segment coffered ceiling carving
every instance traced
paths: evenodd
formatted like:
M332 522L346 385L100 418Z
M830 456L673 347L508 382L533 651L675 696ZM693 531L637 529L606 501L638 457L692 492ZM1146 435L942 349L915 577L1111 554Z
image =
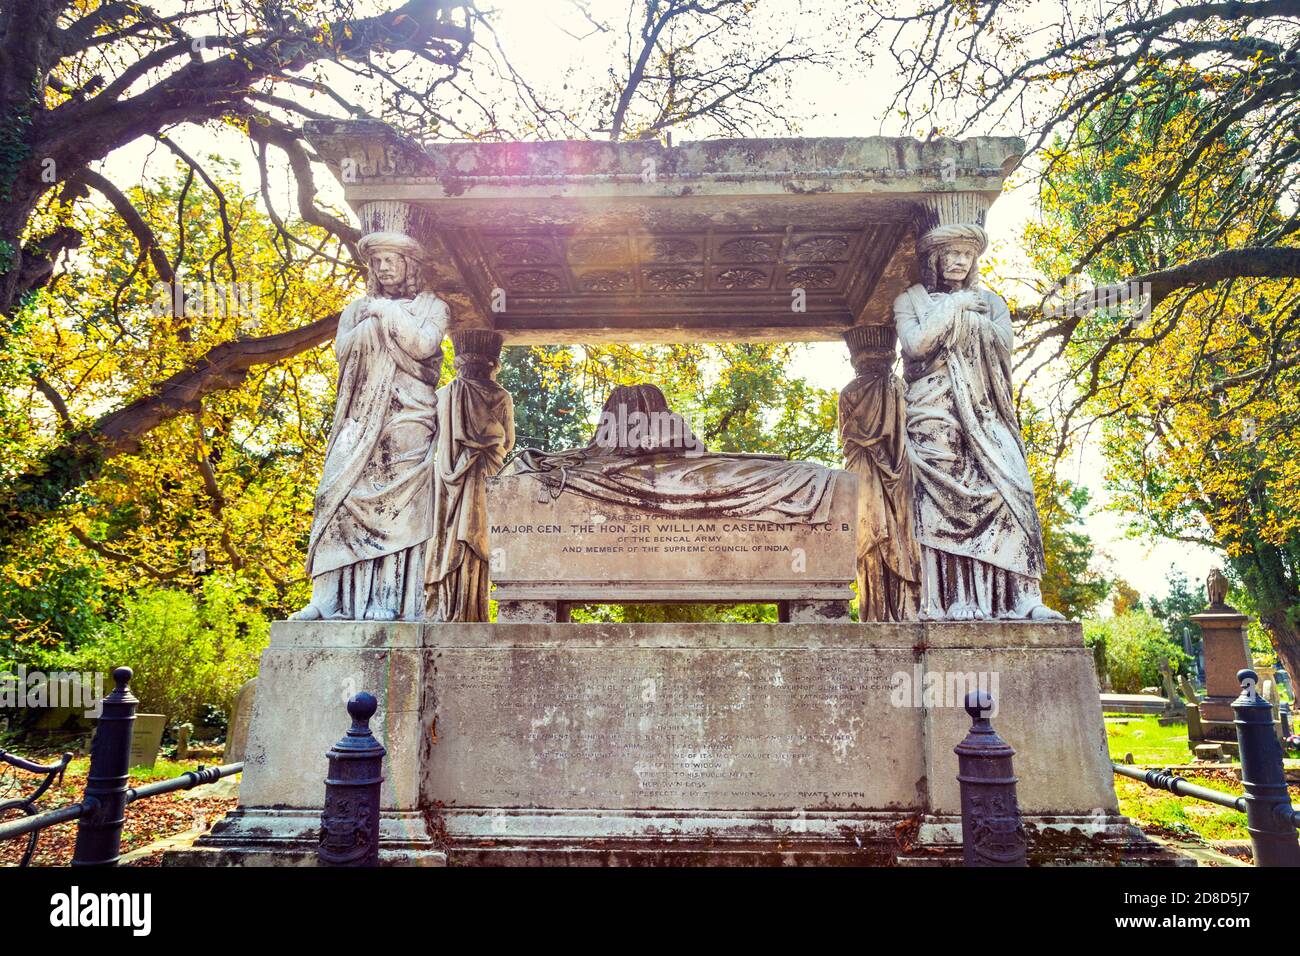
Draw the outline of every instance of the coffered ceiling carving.
M915 278L915 231L943 221L981 221L1024 146L1014 138L980 137L964 140L871 137L717 140L669 145L653 142L450 143L421 146L372 121L325 121L309 124L309 138L344 186L345 198L360 215L369 203L398 201L422 207L431 226L426 240L435 289L452 303L453 326L495 328L512 344L599 341L739 341L835 339L854 324L887 324L892 320L891 303Z
M546 339L579 340L620 320L646 325L649 339L666 339L676 330L732 328L733 338L830 337L822 328L837 328L854 323L905 227L896 223L856 223L837 228L811 228L796 224L759 231L720 227L655 233L632 226L617 232L607 229L590 233L570 227L503 229L499 226L440 226L439 236L473 279L474 289L483 300L501 302L505 307L492 315L493 325L513 341Z

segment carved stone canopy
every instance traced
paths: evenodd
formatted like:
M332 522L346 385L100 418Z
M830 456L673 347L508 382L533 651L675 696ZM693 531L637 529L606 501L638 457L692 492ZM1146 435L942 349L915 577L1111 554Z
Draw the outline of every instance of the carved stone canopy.
M984 137L960 141L874 138L747 139L693 142L670 147L654 142L452 143L422 148L372 120L309 123L309 139L344 185L345 197L365 222L386 202L423 209L429 224L429 257L437 291L453 303L457 325L496 329L508 344L596 341L758 341L834 340L854 324L889 324L892 298L914 281L914 236L938 223L981 222L1024 145L1019 139Z

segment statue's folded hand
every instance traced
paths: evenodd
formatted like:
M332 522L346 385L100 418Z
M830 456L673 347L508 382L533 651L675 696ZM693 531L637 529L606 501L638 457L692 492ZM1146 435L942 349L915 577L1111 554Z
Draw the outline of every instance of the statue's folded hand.
M415 358L422 360L429 358L440 351L442 339L446 333L445 322L439 320L442 316L436 312L431 315L413 314L403 309L387 325L388 337L393 344Z

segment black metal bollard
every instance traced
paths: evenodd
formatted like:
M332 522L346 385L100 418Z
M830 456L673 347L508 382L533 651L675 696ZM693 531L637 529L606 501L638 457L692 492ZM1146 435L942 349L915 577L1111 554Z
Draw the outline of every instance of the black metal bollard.
M987 716L993 706L993 699L987 692L975 691L967 696L965 707L973 722L970 732L954 750L959 759L958 779L960 783L964 865L968 867L1027 867L1027 839L1018 805L1012 759L1015 752L994 730Z
M128 666L113 670L114 689L103 701L92 742L90 763L83 801L89 808L79 819L72 866L115 866L120 855L120 840L126 802L130 756L134 722L139 700L130 692L129 683L133 673Z
M1247 825L1251 836L1255 866L1300 866L1300 849L1285 778L1282 752L1273 725L1271 704L1256 691L1258 676L1253 670L1243 669L1236 673L1243 692L1232 704L1240 752L1242 782L1245 790Z
M345 735L327 754L329 765L318 852L318 862L325 866L378 866L380 789L383 781L382 764L386 751L369 730L369 722L377 710L376 697L361 691L348 702L347 709L353 720L352 725Z

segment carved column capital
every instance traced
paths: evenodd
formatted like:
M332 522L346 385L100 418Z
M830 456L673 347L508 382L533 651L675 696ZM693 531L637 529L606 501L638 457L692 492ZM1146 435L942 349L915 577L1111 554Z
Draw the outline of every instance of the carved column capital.
M973 224L983 228L992 199L984 193L973 191L956 191L927 194L915 204L915 223L917 236L923 235L930 230L942 225Z
M499 360L503 339L501 335L490 330L478 329L463 329L449 334L456 354L471 354L489 358L495 361Z
M415 271L407 286L408 296L419 290L435 291L444 284L433 268L433 247L436 242L431 217L423 208L406 202L391 200L367 202L358 212L363 233L357 244L358 251L368 267L373 254L380 252L399 253L409 261ZM378 286L372 274L369 285L371 294L376 294Z
M941 249L950 243L959 242L972 246L977 260L987 248L988 238L984 224L990 200L981 193L973 192L936 193L923 199L916 205L915 253L920 283L933 292L946 287L940 282L938 258ZM969 287L978 277L977 263L971 266L965 286Z
M896 332L894 326L890 325L855 325L843 332L842 336L850 352L851 362L856 372L865 367L873 367L888 369L894 363L896 352Z
M375 233L385 233L405 235L420 245L426 258L433 236L433 217L423 208L407 202L394 200L380 200L366 203L358 210L363 236Z
M454 352L454 362L458 375L463 375L469 378L490 380L500 366L500 356L503 340L500 334L489 330L479 329L463 329L449 333Z
M424 288L435 293L450 305L455 326L491 329L495 323L495 315L487 298L476 298L454 264L454 258L444 238L437 230L435 217L425 206L400 200L376 200L365 202L358 210L362 235L358 248L364 258L368 261L368 249L383 245L395 248L419 262Z

